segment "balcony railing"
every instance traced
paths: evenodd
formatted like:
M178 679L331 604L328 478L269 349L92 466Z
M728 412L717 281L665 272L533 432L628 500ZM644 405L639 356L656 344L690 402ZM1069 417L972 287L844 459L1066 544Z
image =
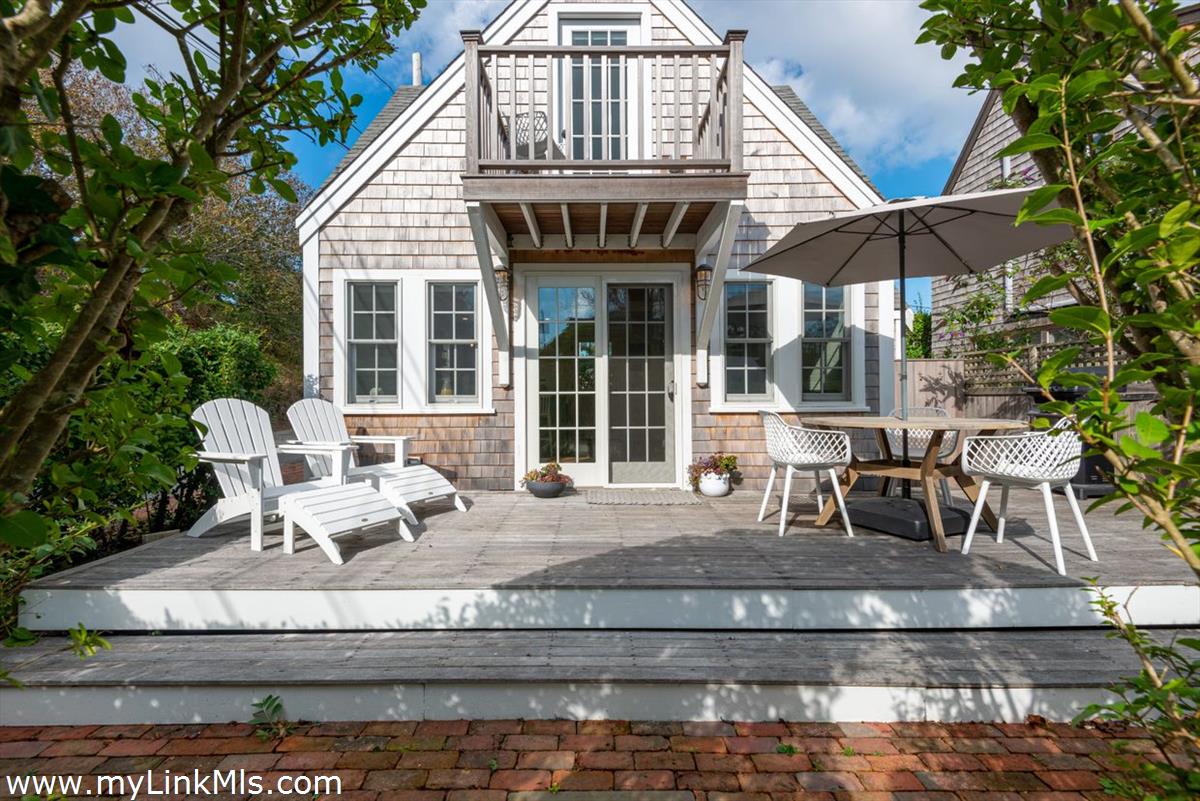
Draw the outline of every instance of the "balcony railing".
M629 174L681 173L741 173L742 166L743 31L730 31L719 46L601 46L483 45L478 31L463 31L466 65L466 154L468 175L606 173Z

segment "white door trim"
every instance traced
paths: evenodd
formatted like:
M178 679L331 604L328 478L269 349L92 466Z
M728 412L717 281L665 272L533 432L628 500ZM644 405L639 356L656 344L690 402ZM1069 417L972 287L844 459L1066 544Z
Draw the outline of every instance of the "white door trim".
M690 265L681 263L644 264L578 264L514 266L514 300L519 324L514 327L514 489L520 489L520 477L532 467L536 448L533 438L536 428L536 392L530 392L529 382L533 373L527 369L527 360L537 356L536 322L529 301L530 291L537 279L548 277L597 278L601 294L598 303L605 297L609 283L658 283L671 285L674 305L673 356L677 387L674 405L676 481L661 484L613 485L608 482L607 402L607 343L606 314L597 316L597 442L598 464L604 479L600 486L686 488L686 469L692 458L692 378ZM570 466L563 468L573 475Z

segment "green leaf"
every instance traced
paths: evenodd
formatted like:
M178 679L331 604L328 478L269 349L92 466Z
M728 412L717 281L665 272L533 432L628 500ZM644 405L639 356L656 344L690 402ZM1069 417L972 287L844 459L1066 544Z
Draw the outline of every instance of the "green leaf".
M1067 188L1067 184L1050 184L1041 187L1030 193L1023 203L1016 219L1016 224L1020 225L1032 215L1040 211L1047 205L1056 199L1061 191Z
M14 547L28 549L33 548L47 541L49 534L49 528L45 520L35 512L28 510L21 510L0 519L0 540Z
M119 122L110 114L106 114L102 120L100 126L101 131L105 139L111 147L115 148L122 143L123 137L123 131Z
M1035 133L1022 136L996 154L996 158L1052 148L1061 147L1063 142L1053 135L1042 133Z
M1159 234L1164 239L1170 236L1183 225L1187 222L1189 216L1191 211L1191 202L1184 200L1169 210L1163 217L1159 225Z
M1135 459L1142 460L1161 459L1161 454L1155 450L1142 444L1133 438L1127 435L1120 436L1119 445L1120 449L1127 455Z
M293 189L285 180L279 179L271 179L270 183L277 193L286 200L291 203L297 203L297 198L296 194Z
M1070 306L1052 310L1049 314L1050 321L1060 326L1102 335L1109 331L1111 327L1111 321L1108 315L1100 308L1091 306Z
M1042 364L1038 373L1038 382L1043 388L1047 388L1054 383L1060 372L1066 367L1072 364L1079 355L1082 349L1078 347L1068 347L1046 359Z
M1083 226L1083 220L1075 210L1059 207L1029 215L1026 219L1031 222L1041 225L1059 225L1064 224L1074 226Z
M1068 103L1076 103L1086 96L1094 93L1102 87L1112 83L1114 79L1111 73L1107 70L1089 70L1071 79L1067 85L1066 98Z
M1070 284L1070 277L1065 275L1045 275L1038 279L1024 294L1022 302L1026 304L1030 304Z
M1148 445L1157 445L1167 440L1171 435L1170 429L1165 422L1143 410L1137 414L1135 420L1135 427L1139 440Z

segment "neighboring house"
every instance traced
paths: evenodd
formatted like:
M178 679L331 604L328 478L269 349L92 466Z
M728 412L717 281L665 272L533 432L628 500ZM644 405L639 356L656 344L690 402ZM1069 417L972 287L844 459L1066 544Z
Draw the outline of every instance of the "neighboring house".
M972 348L968 338L960 333L954 337L945 324L948 313L965 305L974 293L985 292L995 297L998 312L993 323L976 328L977 333L997 334L1009 340L1017 339L1029 345L1053 345L1059 331L1048 322L1047 313L1056 306L1072 305L1075 301L1066 288L1056 291L1031 304L1022 304L1024 293L1042 273L1039 256L1032 256L1007 267L998 267L985 277L933 278L932 285L933 351L935 356L959 356ZM1003 186L1041 185L1044 181L1030 153L997 159L999 152L1021 135L1015 123L1004 111L999 91L989 91L947 180L942 194L958 194L985 191ZM1181 26L1200 25L1200 2L1176 10Z
M1032 306L1021 303L1025 292L1039 275L1039 257L1033 256L994 269L984 276L936 277L932 279L931 304L934 357L959 356L973 348L967 334L994 334L1006 338L1020 338L1030 344L1045 344L1053 341L1054 331L1045 314L1053 307L1075 302L1066 290L1058 290ZM983 104L945 185L943 194L961 194L986 191L1004 186L1037 185L1045 183L1029 152L998 159L998 153L1021 135L1015 123L1004 111L999 91L986 93ZM991 324L977 326L969 332L951 331L946 319L951 310L960 309L978 293L984 293L994 301L995 319Z
M739 271L799 222L881 202L877 190L789 88L770 86L742 62L744 31L718 36L681 0L618 2L515 0L482 32L463 32L464 52L425 88L401 89L365 131L297 220L304 256L305 386L344 408L352 430L412 435L410 452L449 474L462 489L511 489L536 464L558 460L579 485L682 485L692 457L721 450L740 456L749 486L761 486L766 462L757 410L864 413L892 408L892 282L833 289Z

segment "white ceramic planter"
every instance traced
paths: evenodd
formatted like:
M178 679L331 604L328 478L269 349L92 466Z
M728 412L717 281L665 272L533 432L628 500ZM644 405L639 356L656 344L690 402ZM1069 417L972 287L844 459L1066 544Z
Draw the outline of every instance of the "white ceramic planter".
M722 497L729 494L730 490L730 478L729 474L719 475L711 472L707 472L701 475L699 482L699 489L702 494L709 497Z

